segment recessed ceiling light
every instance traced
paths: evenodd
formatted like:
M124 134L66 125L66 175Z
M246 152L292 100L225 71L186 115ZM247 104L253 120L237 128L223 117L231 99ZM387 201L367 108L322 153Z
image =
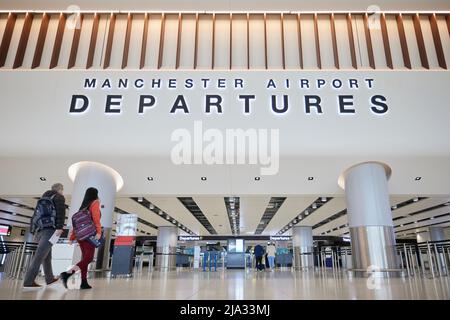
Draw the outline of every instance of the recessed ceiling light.
M46 181L46 179L47 178L43 177L38 178L42 181Z
M253 178L256 180L254 181L260 181L260 179L262 178L258 177Z
M155 178L148 176L150 177L147 177L148 182L149 181L153 181L154 179Z
M201 177L202 182L203 181L206 181L207 179L207 177Z
M315 178L311 176L309 178L308 176L308 181L311 181Z
M415 177L415 181L420 181L422 177L418 176L419 177Z

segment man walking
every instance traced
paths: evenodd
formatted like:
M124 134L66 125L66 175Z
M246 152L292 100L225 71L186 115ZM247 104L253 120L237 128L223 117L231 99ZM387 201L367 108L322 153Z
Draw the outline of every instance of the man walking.
M262 259L264 255L264 248L259 244L257 245L256 245L254 249L254 253L256 260L256 268L258 271L262 271L264 268L262 261Z
M51 253L52 245L49 241L53 234L59 236L62 234L65 220L65 199L63 193L63 185L60 183L55 183L50 190L46 191L38 202L36 208L35 213L31 221L31 232L35 235L35 239L38 243L38 246L30 266L25 276L24 283L24 288L40 288L41 286L34 281L39 273L40 266L42 263L44 271L47 286L59 280L54 276L51 263L52 256Z

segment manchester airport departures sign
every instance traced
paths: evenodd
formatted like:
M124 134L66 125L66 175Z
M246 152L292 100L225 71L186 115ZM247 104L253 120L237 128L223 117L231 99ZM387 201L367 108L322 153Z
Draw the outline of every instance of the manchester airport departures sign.
M132 78L86 77L80 85L82 91L72 94L69 100L69 114L84 114L92 108L102 108L105 114L121 114L124 108L132 108L136 114L141 115L160 107L167 108L167 114L190 114L193 108L199 108L199 103L204 114L224 114L231 105L236 105L245 116L252 113L253 108L266 107L274 114L282 115L288 112L290 108L301 108L306 115L320 115L330 111L323 105L336 104L336 112L341 115L355 114L363 108L367 108L373 115L385 115L389 109L387 98L376 90L377 80L373 78L336 78L330 79L318 78L314 79L302 78L267 78L259 81L257 90L252 83L252 88L248 88L251 81L245 77L235 78L169 78L148 78L140 77ZM368 100L365 105L355 105L355 95L362 91L369 91ZM202 102L192 100L189 96L190 91L204 91ZM99 91L104 92L103 101L92 101L91 95L92 91ZM128 102L130 90L139 97L131 99L138 102L134 105ZM332 90L337 94L324 96L320 94L323 89ZM228 89L238 92L237 96L230 99ZM164 106L158 105L162 96L170 98L164 102ZM261 97L260 92L266 92L269 97ZM290 92L296 93L295 98L291 96Z

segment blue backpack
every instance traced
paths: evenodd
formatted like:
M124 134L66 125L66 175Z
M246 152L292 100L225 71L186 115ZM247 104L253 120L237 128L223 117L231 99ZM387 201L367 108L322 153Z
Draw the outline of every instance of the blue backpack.
M56 209L53 200L56 194L50 197L43 197L38 200L33 216L31 220L30 231L33 235L37 231L47 228L55 228L56 224Z

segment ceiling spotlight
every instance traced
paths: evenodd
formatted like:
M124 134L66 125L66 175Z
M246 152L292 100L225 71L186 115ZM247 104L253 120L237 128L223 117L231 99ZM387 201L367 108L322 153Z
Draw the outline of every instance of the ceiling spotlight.
M397 209L397 205L393 205L395 206L392 206L392 210L396 210Z
M289 224L290 228L293 224L291 223Z
M149 205L150 210L152 210L156 207L152 204Z
M401 224L400 227L403 227L405 225Z
M202 182L203 181L206 181L207 179L207 177L201 177Z
M321 200L322 202L326 202L327 200L327 198L326 197L322 197Z
M166 219L169 220L171 219L170 216L167 215Z
M298 221L296 219L292 222L294 223L297 223Z
M38 178L42 181L46 181L46 179L47 178L43 177Z
M435 217L430 217L430 220L433 220L434 218Z
M419 200L417 197L412 200L415 202L419 201Z
M305 210L305 215L309 215L309 211L307 210Z
M258 177L253 178L256 180L254 181L260 181L260 179L262 178Z
M155 178L148 176L150 177L147 177L148 182L149 181L153 181L154 179Z
M143 198L142 197L138 197L138 202L143 202Z
M311 181L315 178L311 176L309 178L308 176L308 181Z
M163 215L163 211L161 210L160 209L158 213L160 214L158 215Z
M450 206L450 202L446 202L448 203L444 203L445 206Z
M418 176L416 178L415 176L415 181L420 181L422 177Z
M313 209L317 209L317 207L316 203L313 203L312 207Z
M173 223L177 223L176 222L175 218L174 220L172 220Z

